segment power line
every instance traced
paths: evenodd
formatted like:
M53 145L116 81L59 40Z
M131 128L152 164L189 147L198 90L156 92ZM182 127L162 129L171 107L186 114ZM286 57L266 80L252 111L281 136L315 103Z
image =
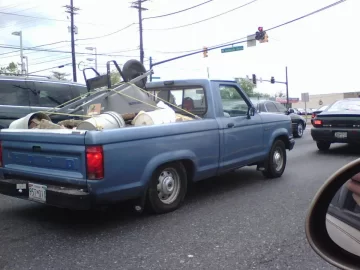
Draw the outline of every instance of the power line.
M185 27L193 25L206 21L210 20L215 18L226 14L234 11L241 8L251 4L257 1L258 0L252 0L252 1L227 11L211 17L198 21L189 24L173 27L169 28L153 29L143 29L146 30L156 31L167 30L171 30Z
M58 53L73 53L70 51L50 50L48 49L29 48L28 48L23 48L23 50L38 51ZM123 55L115 54L97 53L98 56L106 56L125 57L136 57L138 56ZM9 48L14 49L19 47L11 46L13 45L0 44L0 48ZM94 55L90 52L76 52L76 54L81 55Z
M123 28L111 33L96 37L95 37L86 38L76 39L76 41L85 40L96 39L105 37L115 34L128 28L131 27L131 26L136 24L137 23L134 23L130 24Z
M40 72L45 71L56 68L62 68L69 65L72 65L72 63L68 63L66 64L57 66L49 68L36 71L28 73L28 74L32 74Z
M347 0L339 0L339 1L309 13L294 19L281 24L277 25L266 30L264 31L270 31L272 30L283 26L294 22L307 17L315 14L335 6L342 3L346 1ZM208 47L208 51L224 47L225 46L233 45L247 42L247 40L243 41L240 40L247 39L247 36L242 38L231 41L221 44ZM199 50L194 50L193 52L183 55L155 63L151 66L153 66L168 62L188 56L203 52L203 49L197 49Z
M47 44L40 45L32 47L30 48L37 48L47 46L61 43L66 42L70 42L68 41L57 41L59 42L55 42ZM14 50L14 51L3 53L0 54L0 55L4 55L17 52L20 52L20 50Z
M69 21L68 20L58 19L43 17L34 16L21 14L14 13L8 12L0 12L0 14L15 16L21 17L25 17L35 19L45 20L61 22L65 22L69 23ZM81 24L98 25L100 24L96 24L88 22L79 22L77 23ZM104 24L103 26L105 26ZM108 24L107 26L109 26Z
M270 28L266 30L267 32L283 26L297 21L299 20L315 14L325 10L342 3L346 1L347 0L340 0L336 2L334 2L334 3L314 11L286 22L280 24ZM213 46L208 48L208 50L213 48L214 47L218 48L220 45L220 47L229 45L236 44L235 42L239 41L239 42L245 39L247 39L247 36L244 37ZM201 50L200 52L202 52L202 49L194 49L192 50L183 51L171 52L164 52L158 51L156 52L163 53L175 54L178 53L186 53L195 52Z
M190 10L197 7L201 6L205 4L213 1L214 0L210 0L199 4L185 9L170 13L162 15L150 17L143 18L143 20L150 19L152 19L164 17L176 14L187 11L188 10Z

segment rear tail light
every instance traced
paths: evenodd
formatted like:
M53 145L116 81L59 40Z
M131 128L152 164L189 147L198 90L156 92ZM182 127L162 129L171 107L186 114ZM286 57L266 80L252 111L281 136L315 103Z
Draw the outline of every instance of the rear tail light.
M322 121L323 120L314 120L314 125L319 126L321 126L323 124Z
M2 143L0 140L0 167L3 167L3 154Z
M86 159L87 175L87 179L92 180L99 180L104 178L104 159L103 150L102 146L89 146L87 147L86 148Z

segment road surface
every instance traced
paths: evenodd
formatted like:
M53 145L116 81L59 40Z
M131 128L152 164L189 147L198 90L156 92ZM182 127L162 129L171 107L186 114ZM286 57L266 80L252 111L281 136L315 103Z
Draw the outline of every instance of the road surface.
M304 231L304 218L310 202L319 187L335 170L358 157L359 151L345 146L336 146L327 154L319 154L308 130L302 139L297 139L295 149L288 153L288 165L282 178L274 180L266 180L253 168L245 168L228 175L198 184L190 192L183 207L173 213L157 216L139 215L124 208L94 212L73 212L49 207L26 201L0 196L0 269L182 269L334 269L313 252L306 241Z

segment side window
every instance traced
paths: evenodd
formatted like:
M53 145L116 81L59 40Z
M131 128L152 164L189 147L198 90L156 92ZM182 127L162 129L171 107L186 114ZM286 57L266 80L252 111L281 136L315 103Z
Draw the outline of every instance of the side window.
M37 96L35 100L32 100L33 106L48 107L55 107L60 105L72 99L71 89L70 85L66 84L62 84L46 82L35 82L35 85Z
M193 88L179 89L175 89L171 90L167 89L155 90L155 96L162 99L155 99L156 103L162 100L165 100L172 104L172 108L178 113L185 113L180 109L182 109L197 115L205 115L207 108L206 106L205 95L203 88L191 87ZM166 104L169 105L171 104Z
M286 106L284 106L280 103L275 103L275 105L277 108L279 112L285 113L287 110L285 107Z
M236 117L237 116L243 116L247 115L248 111L248 105L238 91L234 86L221 85L220 90L221 100L223 108L224 116Z
M88 93L87 87L86 86L72 85L71 84L71 89L73 98L84 95L84 94Z
M267 102L265 105L267 109L268 112L276 113L279 112L274 103L272 102Z
M29 106L29 90L24 81L17 81L3 80L5 81L0 81L0 105L26 106Z
M264 103L260 103L259 106L259 111L262 112L266 112L266 107L265 109Z

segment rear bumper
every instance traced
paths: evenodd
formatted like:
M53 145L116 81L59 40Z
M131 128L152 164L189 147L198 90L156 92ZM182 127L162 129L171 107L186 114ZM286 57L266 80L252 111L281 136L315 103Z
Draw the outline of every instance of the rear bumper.
M92 205L91 201L90 194L81 190L72 188L67 188L59 187L51 185L47 185L46 196L46 200L45 204L63 208L78 210L86 210L91 209ZM14 179L0 179L0 194L23 199L29 200L29 181ZM36 183L36 181L31 181L31 183Z
M314 141L319 141L333 143L354 143L358 144L360 141L360 129L354 129L332 128L312 128L311 131L311 135ZM335 137L335 132L346 132L347 136L346 138L339 138Z

